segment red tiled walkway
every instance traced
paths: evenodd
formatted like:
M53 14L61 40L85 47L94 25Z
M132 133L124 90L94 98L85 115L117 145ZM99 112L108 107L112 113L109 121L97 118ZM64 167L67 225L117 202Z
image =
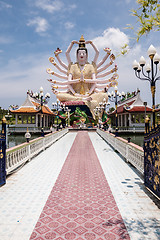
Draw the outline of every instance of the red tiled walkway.
M101 240L106 239L110 240L119 239L130 239L119 211L100 164L90 139L87 132L81 131L77 135L62 169L56 182L50 194L30 239L39 240L52 239L61 240L66 239L85 240L92 240L96 239Z

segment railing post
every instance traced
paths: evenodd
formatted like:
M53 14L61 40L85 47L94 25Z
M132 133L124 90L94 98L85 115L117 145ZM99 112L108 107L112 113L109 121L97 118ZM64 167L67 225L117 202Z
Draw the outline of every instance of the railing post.
M45 149L45 138L44 136L42 140L43 142L43 152Z
M117 149L117 144L116 143L117 139L115 135L114 140L114 148Z
M31 148L29 143L28 145L28 150L29 162L31 159Z
M126 162L130 161L128 160L129 152L129 147L127 143L126 146Z

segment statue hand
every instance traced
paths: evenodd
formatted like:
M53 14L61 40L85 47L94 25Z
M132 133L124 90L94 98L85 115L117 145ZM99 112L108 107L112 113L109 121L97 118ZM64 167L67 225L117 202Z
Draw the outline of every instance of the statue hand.
M52 91L54 89L58 89L58 86L54 85L52 85Z
M89 40L84 43L86 44L92 44L92 42L93 41Z
M112 80L110 84L109 83L109 87L114 87L118 85L118 82L116 80Z
M115 75L114 73L112 77L113 79L114 80L119 78L119 76L116 72Z
M104 48L104 51L108 53L109 55L111 53L111 49L109 48Z
M54 94L58 94L59 92L56 90L52 88L52 90Z
M62 50L58 48L54 51L55 56L56 56L61 53L62 53Z
M56 65L55 59L53 57L49 57L49 61L54 65Z
M47 73L51 74L51 70L52 69L48 68L46 70Z
M52 82L52 79L46 79L50 82Z
M74 41L73 39L72 44L79 44L79 42L75 40Z
M80 81L84 82L84 79L83 72L81 72Z
M115 55L113 54L111 54L110 57L111 62L113 63L115 59Z

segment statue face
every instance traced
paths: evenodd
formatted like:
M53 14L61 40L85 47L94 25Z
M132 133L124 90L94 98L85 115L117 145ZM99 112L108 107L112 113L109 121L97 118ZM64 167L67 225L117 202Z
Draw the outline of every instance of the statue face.
M85 50L79 50L77 55L77 59L79 63L82 63L87 61L87 54Z

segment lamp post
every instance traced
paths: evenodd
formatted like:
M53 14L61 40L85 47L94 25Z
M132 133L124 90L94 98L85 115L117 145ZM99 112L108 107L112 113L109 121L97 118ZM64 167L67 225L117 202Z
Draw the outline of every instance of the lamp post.
M70 125L70 114L71 108L70 110L67 106L65 109L66 113L67 111L67 116L68 120L67 127L71 126Z
M59 119L58 115L58 111L62 108L61 105L60 101L58 99L57 102L52 103L52 104L54 108L57 112L57 117L56 115L57 121L57 132L59 130L58 123L58 117Z
M98 126L100 129L101 125L101 120L100 115L102 112L103 109L104 111L104 106L103 108L102 103L99 103L99 107L98 105L94 110L95 115L98 117L98 124L99 124Z
M31 135L28 130L28 126L27 129L27 133L26 131L25 136L27 142L28 144L31 137Z
M99 106L97 106L94 110L95 115L98 117L99 129L101 126L102 120L100 116L101 115L102 116L105 109L106 111L106 107L110 105L110 103L105 101L107 100L104 98L103 102L101 102L100 101Z
M9 114L9 109L8 112L5 116L6 119L8 123L8 129L9 127L9 122L12 116L12 115Z
M66 113L66 108L65 103L61 103L61 105L60 109L65 113ZM66 126L66 118L63 122L63 119L61 119L62 123L62 127L65 128Z
M120 100L122 96L123 98L125 95L125 93L124 92L120 93L118 90L118 88L116 85L114 88L114 93L113 90L110 94L108 91L108 96L110 101L115 103L116 115L115 114L116 118L116 125L115 136L118 136L118 121L117 108L118 100Z
M106 102L106 99L104 97L103 102L103 108L104 108L103 112L107 112L108 107L109 109L110 103L111 102ZM103 128L106 132L106 124L105 125L104 123ZM103 118L103 114L102 112L102 116Z
M40 93L33 93L33 97L38 100L39 104L40 102L41 112L41 120L42 118L41 125L41 136L45 137L44 136L44 126L43 111L43 105L48 103L50 96L49 92L48 94L47 92L44 98L43 87L40 87Z
M65 106L65 103L61 103L61 108L66 114L67 112L67 127L70 126L70 113L71 109L69 109L69 108Z
M105 112L110 105L110 102L106 102L106 99L104 97L103 104L104 110Z
M156 52L156 50L153 45L151 45L148 50L148 55L150 59L150 64L147 64L146 67L146 74L144 71L144 67L146 63L146 61L142 55L139 62L139 63L135 60L133 63L133 68L135 71L135 76L141 80L145 80L150 82L151 91L152 95L152 106L153 124L154 129L155 127L155 99L156 81L159 80L160 80L160 76L157 76L158 69L158 65L160 61L160 57Z

